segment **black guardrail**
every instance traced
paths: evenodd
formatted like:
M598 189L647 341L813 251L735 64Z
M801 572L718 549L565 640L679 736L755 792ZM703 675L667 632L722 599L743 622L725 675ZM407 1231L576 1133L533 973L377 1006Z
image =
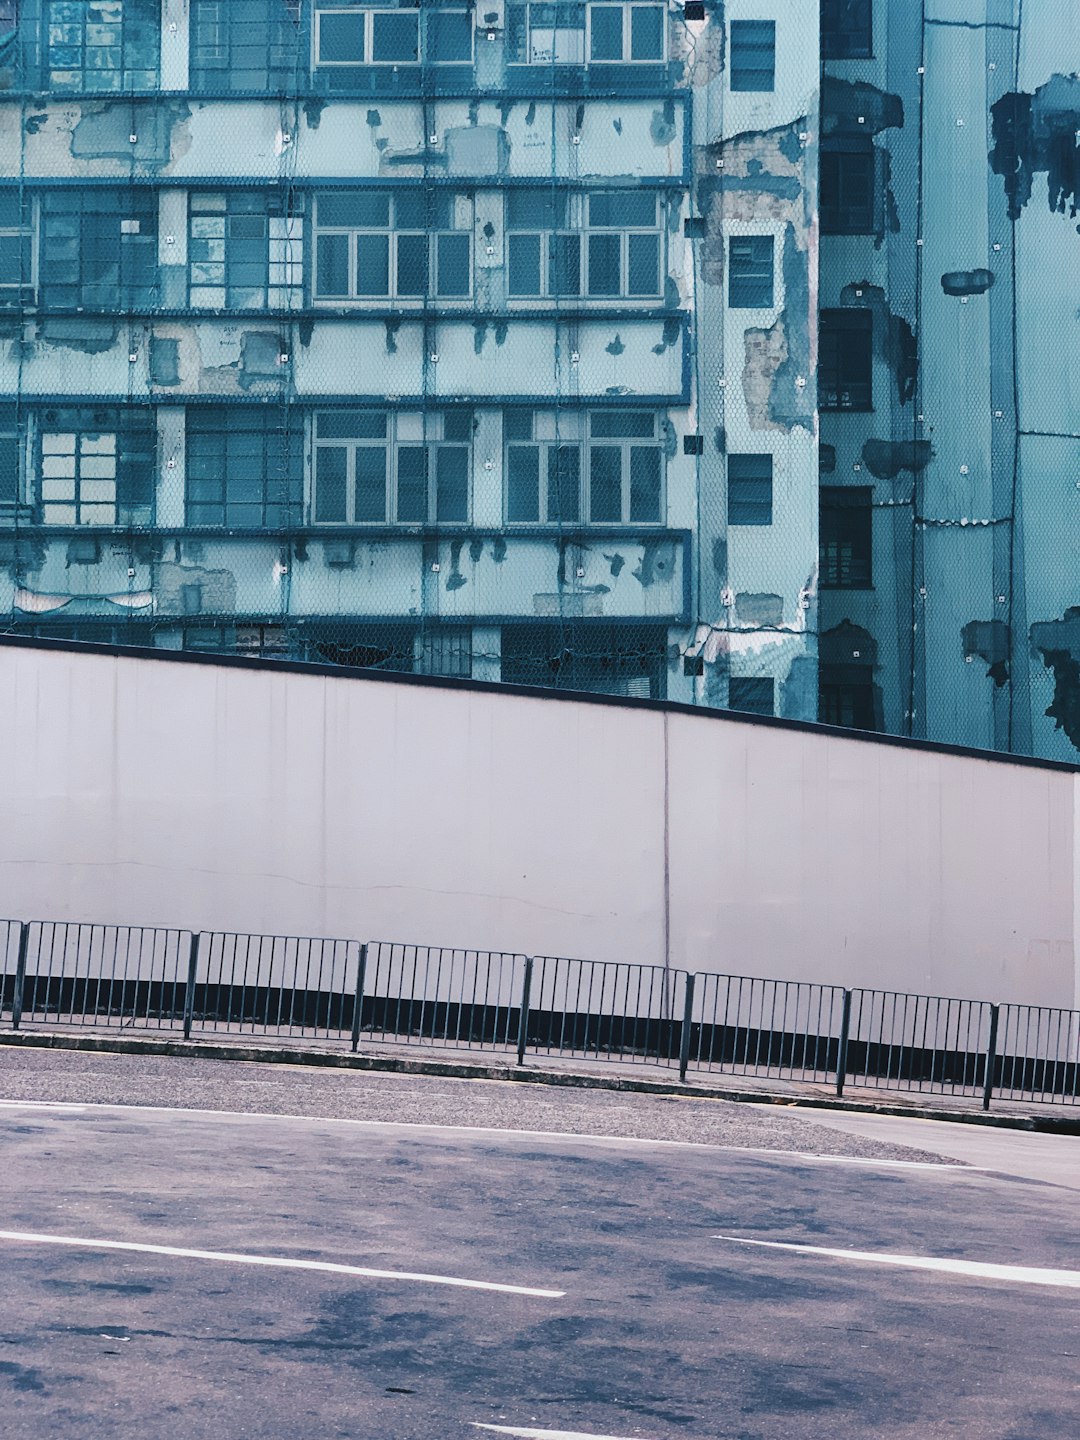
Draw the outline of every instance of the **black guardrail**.
M841 1094L846 1086L938 1093L990 1103L992 1099L1080 1102L1080 1011L668 969L656 966L357 940L246 934L72 922L0 920L0 1016L17 1029L23 1024L180 1032L186 1037L223 1033L340 1042L358 1051L362 1041L463 1047L507 1054L523 1065L531 1054L667 1065L685 1079L691 1073L720 1073L828 1084Z

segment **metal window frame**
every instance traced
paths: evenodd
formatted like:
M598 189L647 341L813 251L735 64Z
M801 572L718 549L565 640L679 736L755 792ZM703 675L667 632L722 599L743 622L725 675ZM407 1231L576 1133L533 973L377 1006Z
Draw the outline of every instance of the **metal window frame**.
M318 218L319 200L324 195L338 193L328 189L315 193L311 213L311 295L314 304L324 306L377 306L388 299L420 308L434 299L447 304L468 308L473 299L476 271L475 240L475 195L470 191L450 191L452 208L462 194L466 197L472 212L471 223L460 228L398 228L397 223L397 196L393 190L374 188L390 196L389 221L387 226L321 225ZM349 292L347 296L323 294L319 289L318 242L322 235L346 235L349 241ZM358 262L358 238L362 235L385 235L388 240L388 289L381 294L362 294L357 292ZM465 294L441 295L438 288L438 265L441 240L447 236L466 236L469 242L467 247L469 267L468 288ZM398 274L398 239L404 236L426 236L428 241L428 284L424 293L399 293Z
M447 410L461 407L441 406L433 413L438 419L439 435L425 434L419 439L400 438L399 421L406 415L419 415L425 433L431 425L432 412L405 410L400 412L392 407L338 407L343 408L369 408L385 415L387 422L385 438L318 437L318 419L321 414L335 413L333 407L316 407L312 413L309 511L312 523L337 529L368 527L383 529L436 526L455 527L472 523L474 446L471 438L467 441L446 440L444 427ZM386 451L385 516L383 520L356 520L355 515L356 451L361 448L381 448ZM317 487L317 454L320 449L346 448L346 519L338 521L315 519L318 500ZM467 457L468 489L466 499L466 514L463 520L442 520L438 515L437 452L444 449L465 450ZM399 452L405 448L422 448L427 451L426 474L426 510L423 520L399 518Z
M571 300L600 306L618 301L645 306L655 305L663 297L667 263L666 230L661 213L661 190L642 186L639 192L653 195L655 222L652 226L594 225L590 223L591 196L604 192L594 188L567 192L567 225L558 229L542 228L510 228L508 221L508 200L504 198L504 229L508 253L511 236L537 237L540 249L540 293L513 292L509 288L509 256L507 252L507 298L510 305L547 300ZM616 294L592 294L589 288L589 237L593 235L620 235L619 290ZM633 235L655 235L657 239L657 289L647 294L629 294L629 238ZM579 237L578 285L575 291L557 289L552 283L553 241L570 237Z
M469 57L441 60L429 54L429 26L433 11L419 4L415 11L397 6L373 3L360 4L330 3L320 0L313 8L311 43L311 71L368 68L391 69L401 66L411 69L426 65L439 66L471 66L475 63L476 43L474 22L469 25L471 44ZM358 60L323 60L321 49L321 26L324 15L350 14L363 17L364 56ZM417 28L416 60L378 60L374 55L375 17L382 15L402 16L415 13ZM464 13L472 20L476 10L471 0L458 0L458 3L440 6L437 13Z
M664 413L647 406L621 413L649 414L653 421L653 436L651 440L632 436L618 437L596 436L593 432L594 417L603 412L602 407L587 407L583 444L585 452L582 479L583 491L581 505L583 524L590 527L615 525L657 527L664 525L667 497L667 459L662 443L661 430ZM621 501L620 516L617 520L592 517L591 469L593 449L602 447L621 449L620 497ZM660 484L656 518L649 520L631 519L631 453L634 448L656 450L660 458Z
M564 436L558 435L559 411L547 404L528 408L533 420L534 436L529 440L506 437L504 426L503 505L504 524L543 527L557 524L566 528L579 527L584 521L587 483L586 424L583 411L575 408L572 412L577 433ZM509 453L512 448L527 447L537 448L541 458L538 467L538 514L535 520L509 519ZM577 449L579 459L577 516L573 518L551 517L549 504L550 492L550 462L552 452L560 449ZM552 437L535 437L535 418L537 414L554 414L556 434Z
M188 406L185 418L184 504L185 530L225 531L244 527L229 519L228 469L225 442L231 431L228 418L231 408L227 400L206 407ZM268 523L266 516L268 509L275 507L284 511L290 524L301 523L304 509L304 476L307 448L306 427L301 423L296 432L280 425L280 412L276 427L269 424L270 416L245 406L244 415L258 415L261 422L261 497L259 502L262 515L258 525L272 532L282 527ZM212 428L208 425L201 433L204 437L212 437L220 449L219 464L218 497L212 501L192 500L190 492L190 464L194 447L192 443L192 421L216 420L220 413L226 417ZM271 501L267 487L277 479L268 473L266 438L279 434L284 445L294 439L299 446L300 462L295 497L288 495L282 501ZM190 511L192 504L205 507L213 506L222 512L219 520L191 520ZM287 475L283 478L287 487L291 477Z
M261 196L263 209L231 212L230 203L236 191L208 189L190 190L187 196L187 253L186 272L188 305L208 312L241 310L245 313L257 313L268 308L291 308L297 303L302 306L304 298L304 269L306 249L305 218L307 208L303 191L290 195L292 213L288 213L286 205L274 203L285 198L271 193ZM262 286L262 299L258 306L239 306L229 298L229 291L235 287L230 283L229 222L234 213L255 215L265 220L265 280ZM222 215L225 224L222 285L195 284L192 274L194 264L218 263L192 260L192 247L196 239L191 230L195 218L207 218L218 214ZM193 299L193 291L219 289L225 293L223 306L215 306ZM275 267L293 267L299 278L291 282L284 278L275 281ZM221 197L225 203L222 209L196 210L197 202ZM274 243L283 243L288 247L296 247L297 253L276 260L274 256ZM273 234L275 221L295 227L296 233L278 237Z
M668 6L652 0L587 0L586 9L585 67L598 66L625 65L630 66L661 65L666 64L669 56L669 17ZM622 12L622 35L621 58L612 60L593 59L592 51L593 15L597 8L619 8ZM637 9L660 10L662 18L662 52L660 56L638 60L632 57L632 12Z
M11 284L0 277L0 312L9 304L15 306L34 306L38 293L40 234L40 207L36 196L20 193L20 202L23 208L23 218L17 226L0 226L0 237L5 238L9 237L22 239L28 244L29 256L29 275L25 281L21 279Z
M729 309L770 311L776 308L777 300L776 265L776 236L771 232L766 233L748 231L729 234L727 246L727 305ZM735 246L744 241L767 241L769 246L769 276L770 292L768 304L740 304L733 299L733 290L737 280L746 281L764 276L764 264L761 268L761 275L747 274L736 276L735 257Z
M75 529L98 533L133 526L152 528L156 511L157 471L153 460L147 485L148 499L145 506L125 507L122 500L123 466L126 443L136 420L143 419L156 456L157 442L155 425L141 413L124 406L71 404L36 408L28 413L26 423L26 450L30 463L21 487L24 502L32 506L35 522L51 529ZM73 490L74 521L45 519L45 506L68 503L60 500L45 500L42 492L45 479L44 472L44 439L47 434L66 434L75 435ZM81 492L83 479L92 480L106 477L81 476L81 436L108 434L115 436L112 502L83 500ZM84 520L81 515L83 506L112 503L112 520ZM51 409L76 418L71 425L47 424L45 417ZM136 521L131 514L131 508L150 512L145 519ZM93 412L101 412L100 424L93 421Z
M129 75L136 72L144 72L150 76L150 89L159 86L161 74L161 6L154 7L152 0L146 0L147 16L137 19L131 14L132 0L121 0L119 39L120 67L86 68L87 50L99 48L87 45L86 37L87 27L93 22L87 7L75 22L60 22L78 24L80 31L79 49L80 61L78 67L53 67L50 56L52 44L50 33L52 5L63 0L46 0L40 11L41 28L40 47L42 77L50 90L70 94L96 93L119 94L141 87L130 84ZM136 66L130 63L129 40L130 29L133 24L153 23L156 15L158 44L152 54L152 64ZM82 78L74 85L56 83L53 78L54 73L76 73ZM105 73L119 77L119 84L106 87L93 84L94 77Z
M580 0L582 21L581 26L534 26L532 12L542 4L551 4L554 0L525 0L521 7L525 10L525 54L523 59L507 59L507 64L512 67L530 66L534 68L543 67L581 68L587 62L587 0ZM558 58L558 46L555 42L550 59L533 59L533 28L544 30L557 37L560 33L581 36L581 58L568 60Z

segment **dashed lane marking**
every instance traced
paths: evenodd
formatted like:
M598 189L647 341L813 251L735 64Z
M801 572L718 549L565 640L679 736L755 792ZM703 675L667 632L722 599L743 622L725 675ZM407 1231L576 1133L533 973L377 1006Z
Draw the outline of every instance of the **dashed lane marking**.
M0 1230L0 1241L61 1246L83 1249L143 1253L152 1255L272 1268L303 1270L398 1282L421 1283L550 1299L563 1298L565 1291L415 1272L394 1271L299 1258L210 1251L145 1243Z

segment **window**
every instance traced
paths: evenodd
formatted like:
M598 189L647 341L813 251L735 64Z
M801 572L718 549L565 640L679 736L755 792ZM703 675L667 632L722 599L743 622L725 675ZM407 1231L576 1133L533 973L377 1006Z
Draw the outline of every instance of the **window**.
M822 665L820 669L819 694L819 721L824 724L876 732L880 727L876 717L875 688L869 667ZM865 669L865 677L851 678L852 673Z
M347 192L326 192L317 197L315 223L315 298L321 300L351 300L393 296L397 298L464 298L471 294L472 198L430 188L413 187L396 192L359 189Z
M573 524L658 524L663 518L663 451L658 434L664 422L650 411L594 411L590 413L516 410L506 414L506 523Z
M872 489L868 487L822 487L820 494L820 581L822 588L859 589L872 587Z
M160 44L160 0L44 0L42 37L45 84L55 89L82 91L113 91L152 90L157 86Z
M20 503L22 496L20 481L20 463L21 445L18 408L14 403L0 404L0 519L11 519L11 513Z
M774 303L774 241L772 236L748 235L729 237L729 307L770 309Z
M872 358L873 318L870 309L821 310L819 318L819 409L824 410L868 411L872 409Z
M655 298L661 295L661 236L658 193L646 189L597 191L582 196L548 188L533 190L510 190L506 203L510 297L566 296Z
M471 465L472 411L463 409L431 414L352 409L322 411L315 417L313 518L315 524L409 524L460 523L468 521Z
M580 523L582 507L581 465L584 418L579 412L513 411L506 415L506 516L508 524L521 523L574 524Z
M591 63L655 63L664 61L666 41L666 5L624 3L620 4L589 4L588 9L588 54Z
M759 715L773 715L775 711L775 683L773 677L745 677L731 676L729 680L729 709Z
M867 58L873 55L872 34L872 0L821 0L821 32L822 58L829 59Z
M657 417L651 411L591 411L589 418L588 473L588 518L593 523L658 523L662 518L663 454L657 436Z
M660 625L640 624L620 626L600 621L562 621L503 626L501 647L502 679L505 683L597 692L632 698L664 699L668 664L666 628Z
M773 508L773 458L771 454L729 454L728 459L728 525L771 525Z
M847 147L827 142L822 147L820 161L820 212L822 232L826 234L847 235L875 234L875 154L872 142L854 143Z
M286 308L303 302L303 220L304 196L244 192L232 194L192 194L189 201L189 303L194 307L239 309Z
M506 14L507 52L510 63L534 65L583 65L585 57L586 7L585 3L530 3L508 5Z
M462 4L384 5L345 5L317 4L315 12L315 51L317 67L397 66L418 64L422 56L427 64L471 64L473 59L473 19L471 5Z
M39 519L44 525L79 526L147 525L151 523L155 472L156 429L152 412L130 412L112 408L100 410L62 409L42 411L38 416L36 456L38 487L36 499Z
M117 186L110 190L68 190L49 192L42 196L41 294L43 302L50 306L112 311L120 307L149 305L155 301L157 281L157 196L151 191Z
M284 627L277 624L242 624L244 625L187 627L183 633L183 649L193 651L236 653L251 657L285 657L289 651L288 638Z
M268 411L239 405L192 407L187 414L186 441L186 521L191 527L282 528L301 521L304 447L303 424L296 412L276 407Z
M262 92L287 88L307 67L307 30L300 25L300 0L192 0L190 65L192 89L200 91Z
M30 303L32 299L33 236L32 221L32 202L19 194L19 190L0 190L0 306L14 306Z
M775 86L776 25L774 21L732 20L731 25L730 68L730 89L737 92L772 92Z

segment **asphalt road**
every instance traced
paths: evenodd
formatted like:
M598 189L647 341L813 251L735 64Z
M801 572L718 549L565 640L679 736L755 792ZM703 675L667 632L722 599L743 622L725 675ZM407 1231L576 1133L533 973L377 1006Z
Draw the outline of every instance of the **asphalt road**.
M477 1440L487 1434L601 1436L655 1440L846 1440L867 1436L1045 1440L1076 1435L1080 1401L1080 1293L1065 1274L928 1272L890 1264L737 1243L746 1240L1057 1271L1080 1271L1076 1190L953 1164L908 1164L915 1151L764 1108L556 1091L537 1102L566 1108L531 1126L532 1087L502 1086L497 1102L474 1082L335 1075L326 1092L293 1097L308 1109L347 1103L357 1121L250 1112L289 1099L291 1071L175 1060L113 1066L116 1057L0 1052L0 1278L0 1432L9 1440L48 1436L199 1440L347 1437L353 1440ZM633 1139L515 1133L492 1119L507 1090L526 1129L619 1129L613 1099L667 1134ZM217 1111L92 1104L122 1081L128 1102L165 1106L168 1085L196 1104L215 1088ZM696 1144L670 1143L687 1124ZM309 1261L272 1268L252 1260Z

